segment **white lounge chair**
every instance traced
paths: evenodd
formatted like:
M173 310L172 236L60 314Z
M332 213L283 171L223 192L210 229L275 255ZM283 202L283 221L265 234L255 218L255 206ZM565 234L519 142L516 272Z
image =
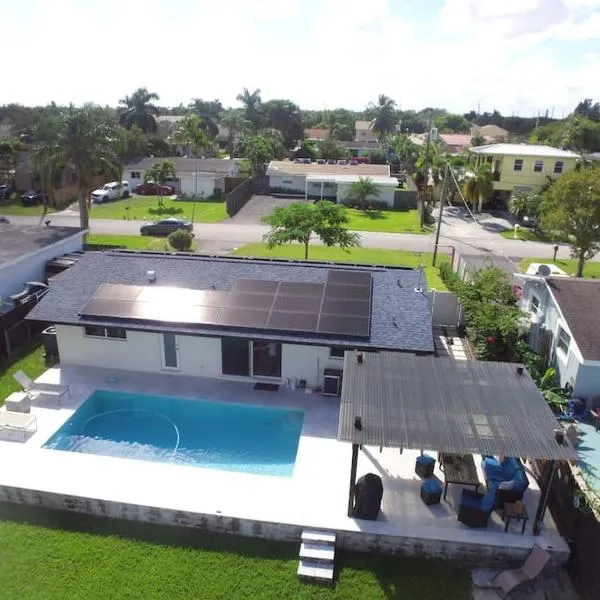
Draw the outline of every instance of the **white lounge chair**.
M35 382L22 371L18 371L13 374L13 378L18 382L31 400L33 401L39 398L48 397L56 401L57 405L60 406L61 399L65 396L70 396L69 387L65 385Z
M28 432L35 433L37 430L37 420L35 416L28 413L23 413L8 411L0 411L0 430L13 431L21 431L23 434L23 441L26 441Z

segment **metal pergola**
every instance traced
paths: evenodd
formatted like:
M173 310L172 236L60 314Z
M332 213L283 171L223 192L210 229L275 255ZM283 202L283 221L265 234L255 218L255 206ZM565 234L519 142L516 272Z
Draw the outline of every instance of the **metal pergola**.
M349 511L353 502L358 450L361 445L423 450L427 449L447 453L514 456L546 460L549 473L544 474L541 498L533 531L539 531L545 510L548 491L557 460L577 460L577 454L566 438L560 444L556 437L557 421L527 371L520 364L456 360L391 352L346 352L344 369L338 433L338 440L351 443L353 448Z

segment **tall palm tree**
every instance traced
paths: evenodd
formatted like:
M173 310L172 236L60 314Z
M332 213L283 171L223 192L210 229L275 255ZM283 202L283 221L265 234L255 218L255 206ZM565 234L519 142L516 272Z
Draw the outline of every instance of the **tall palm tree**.
M468 175L463 186L463 193L466 199L472 203L478 202L478 211L481 212L483 204L493 194L493 178L489 164L484 164L479 167L473 172Z
M248 131L250 124L244 117L244 115L240 110L232 109L227 109L223 115L221 121L222 125L227 128L227 151L230 157L233 158L236 144L244 133Z
M222 103L218 99L213 101L205 101L199 98L194 98L188 108L202 119L202 125L207 135L212 139L216 138L219 132L219 127L218 127L223 111Z
M204 119L195 114L189 114L179 122L177 128L173 134L173 140L176 142L186 146L196 156L201 154L212 146L210 137L207 133L204 123Z
M362 178L364 177L359 177L358 181L351 183L348 188L347 198L351 200L356 200L359 206L362 208L366 207L366 202L368 197L373 197L378 198L382 192L370 177Z
M382 143L391 133L395 131L398 120L395 101L386 95L380 94L376 105L372 105L368 108L374 115L370 125L371 129Z
M159 208L164 208L162 190L162 186L170 179L174 179L176 176L176 168L175 163L169 160L161 160L163 161L156 162L144 173L144 182L153 182L159 184L158 191L158 196L157 196Z
M160 100L158 94L148 91L147 88L138 88L131 96L127 96L118 102L124 106L120 107L119 121L121 125L127 128L137 125L145 134L154 134L157 130L157 123L155 118L158 114L158 108L150 101L155 100Z
M254 131L258 130L261 127L263 118L262 108L261 89L256 89L251 93L248 88L244 88L242 93L237 95L237 100L242 103L245 112L246 118L252 125Z
M509 212L519 218L526 216L536 216L538 211L539 203L539 195L534 192L526 192L518 192L512 194L508 204Z

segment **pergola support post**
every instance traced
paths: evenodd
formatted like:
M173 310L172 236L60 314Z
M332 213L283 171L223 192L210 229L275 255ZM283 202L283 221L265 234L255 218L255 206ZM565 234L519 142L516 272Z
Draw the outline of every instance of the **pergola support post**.
M308 180L309 179L305 178L305 200L309 199L308 198Z
M352 444L352 457L351 461L350 484L349 488L348 509L348 513L347 513L349 517L353 516L354 500L356 482L357 464L358 460L359 444Z
M533 531L534 535L540 535L546 510L547 508L550 491L558 465L558 461L554 460L549 460L545 464L541 480L540 497L533 524Z

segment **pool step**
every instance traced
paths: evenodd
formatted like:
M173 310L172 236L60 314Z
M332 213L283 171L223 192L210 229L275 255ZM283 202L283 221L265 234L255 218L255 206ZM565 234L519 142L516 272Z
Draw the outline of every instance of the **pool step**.
M330 531L314 530L303 530L301 537L301 542L299 556L299 564L297 572L298 576L310 580L329 583L333 583L336 534Z

